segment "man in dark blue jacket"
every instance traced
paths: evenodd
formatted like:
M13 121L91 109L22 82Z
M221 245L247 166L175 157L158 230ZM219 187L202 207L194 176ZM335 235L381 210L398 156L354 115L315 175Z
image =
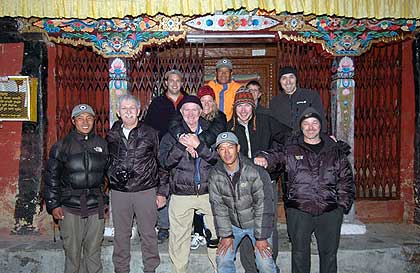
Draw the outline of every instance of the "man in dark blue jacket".
M84 272L91 273L102 272L101 255L101 244L103 240L104 224L104 212L105 200L104 191L105 177L108 159L107 143L94 133L95 114L90 105L80 104L73 108L71 117L74 128L65 138L57 142L51 149L47 165L44 193L47 210L59 223L65 254L65 273Z
M190 238L194 212L204 215L204 220L212 236L211 243L207 249L210 262L215 272L216 270L216 249L209 247L217 244L212 212L210 205L208 191L208 175L213 164L217 161L215 152L210 149L198 136L202 131L208 130L209 122L200 117L202 110L202 105L200 99L195 96L185 96L178 106L183 119L183 130L175 136L170 131L165 135L160 143L159 160L162 165L169 173L169 182L171 198L169 205L170 232L169 241L169 256L172 263L172 273L188 273L189 258L191 242Z

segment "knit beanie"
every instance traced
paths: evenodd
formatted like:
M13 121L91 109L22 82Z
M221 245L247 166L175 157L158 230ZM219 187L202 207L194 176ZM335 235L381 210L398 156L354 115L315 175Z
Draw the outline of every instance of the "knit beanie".
M298 75L297 71L294 67L288 66L281 68L279 72L279 78L280 80L282 76L286 74L290 74L290 73L295 75L296 79L296 82L298 82Z
M207 95L210 95L214 100L215 98L215 94L213 90L210 86L206 85L201 87L200 87L197 93L197 96L200 100L203 96Z
M177 107L178 110L180 110L185 103L194 103L200 106L201 110L203 108L200 100L197 96L191 95L185 95L181 101L179 103Z
M254 98L252 94L248 88L241 86L237 91L234 100L234 108L238 105L242 103L246 103L250 104L255 110L256 107Z
M303 112L300 117L300 121L299 123L300 127L302 123L305 119L313 117L314 118L318 119L318 120L321 125L321 129L322 127L322 119L318 111L312 107L307 107Z

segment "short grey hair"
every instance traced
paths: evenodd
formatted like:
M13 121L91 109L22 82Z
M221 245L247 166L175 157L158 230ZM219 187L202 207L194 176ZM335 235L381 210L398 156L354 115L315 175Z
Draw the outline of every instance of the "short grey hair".
M119 96L117 102L117 109L120 110L121 103L124 101L131 101L135 102L136 108L139 109L141 108L141 104L139 99L136 97L130 94L126 94Z

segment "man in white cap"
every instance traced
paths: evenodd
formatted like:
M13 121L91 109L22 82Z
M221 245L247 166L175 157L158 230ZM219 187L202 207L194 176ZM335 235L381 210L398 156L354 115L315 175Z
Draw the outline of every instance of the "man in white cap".
M249 236L255 249L255 259L257 268L260 273L275 273L277 269L272 258L272 240L274 211L273 202L273 194L270 176L264 169L253 164L251 160L241 154L239 142L235 134L231 132L223 132L217 136L216 147L220 159L209 175L209 188L210 200L215 220L216 231L220 241L218 246L217 269L219 273L235 272L235 260L236 252L243 238Z
M84 271L88 273L102 272L101 258L101 244L103 240L104 224L104 211L106 200L104 193L105 178L108 159L108 150L106 141L95 134L94 129L95 114L91 106L84 104L79 104L73 108L71 116L74 127L70 133L51 147L45 178L44 194L47 210L59 224L65 255L65 273Z
M233 105L234 99L236 92L241 86L240 84L232 80L233 71L233 67L232 62L228 59L225 58L220 60L216 63L216 76L215 80L210 81L208 84L213 90L215 94L216 102L220 110L225 113L228 121L232 118L233 112Z

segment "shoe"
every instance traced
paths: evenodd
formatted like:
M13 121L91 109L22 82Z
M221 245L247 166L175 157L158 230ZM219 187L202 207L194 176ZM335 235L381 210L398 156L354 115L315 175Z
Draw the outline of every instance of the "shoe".
M167 240L168 240L169 236L169 230L167 229L159 229L157 237L158 239L158 244L162 244L163 243Z
M207 241L206 241L205 237L201 236L197 233L195 233L195 234L191 236L191 246L190 248L194 250L200 248L198 247L203 246L207 245Z

